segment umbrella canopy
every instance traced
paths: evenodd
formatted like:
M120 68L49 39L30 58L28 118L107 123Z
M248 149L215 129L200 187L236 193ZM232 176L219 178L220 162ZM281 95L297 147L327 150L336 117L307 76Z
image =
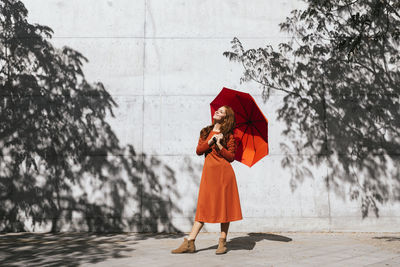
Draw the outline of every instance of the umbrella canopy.
M228 105L234 110L236 123L234 130L234 136L238 146L234 159L250 167L252 166L262 158L268 154L268 121L261 111L253 98L250 94L223 87L221 91L210 104L211 110L211 120L213 120L213 116L216 110L224 105Z

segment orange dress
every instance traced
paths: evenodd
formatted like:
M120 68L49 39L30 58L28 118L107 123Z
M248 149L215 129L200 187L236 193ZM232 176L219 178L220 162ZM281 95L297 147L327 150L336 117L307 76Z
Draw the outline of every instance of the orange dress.
M221 133L213 130L209 134L205 141L200 138L196 150L196 155L206 154L200 184L195 219L197 221L211 223L218 223L234 221L242 219L241 209L235 173L230 163L234 161L236 149L236 143L233 134L229 137L226 148L219 149L215 143L209 147L208 142L214 134Z

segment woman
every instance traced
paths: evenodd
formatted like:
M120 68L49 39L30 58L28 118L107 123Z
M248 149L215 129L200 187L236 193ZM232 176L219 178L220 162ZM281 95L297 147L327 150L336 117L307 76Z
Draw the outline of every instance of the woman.
M205 222L210 223L221 223L221 233L216 254L221 254L226 253L226 239L230 221L242 220L242 216L240 203L235 174L233 169L230 163L234 161L236 149L236 143L233 134L233 130L235 126L235 118L233 110L226 105L219 108L215 113L213 117L213 123L200 131L200 136L196 150L197 155L205 154L205 160L202 173L198 197L195 219L191 232L187 238L185 237L183 242L178 248L171 251L173 253L183 253L187 252L192 253L196 251L194 242L198 234Z

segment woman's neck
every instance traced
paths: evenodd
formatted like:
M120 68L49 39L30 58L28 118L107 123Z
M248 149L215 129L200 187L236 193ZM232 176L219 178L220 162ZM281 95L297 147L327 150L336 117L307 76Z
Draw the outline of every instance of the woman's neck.
M220 131L220 124L218 123L216 123L213 128L214 131Z

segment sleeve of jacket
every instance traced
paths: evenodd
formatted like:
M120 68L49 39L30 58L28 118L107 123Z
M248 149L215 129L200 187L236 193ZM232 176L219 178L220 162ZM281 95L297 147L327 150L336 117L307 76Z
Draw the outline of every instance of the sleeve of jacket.
M221 147L223 148L219 150L220 155L222 155L228 162L232 162L235 160L235 156L237 145L234 136L231 134L227 143L227 150L225 147Z
M210 146L209 146L207 141L202 139L200 136L196 150L196 154L198 155L202 155L203 154L210 149Z

